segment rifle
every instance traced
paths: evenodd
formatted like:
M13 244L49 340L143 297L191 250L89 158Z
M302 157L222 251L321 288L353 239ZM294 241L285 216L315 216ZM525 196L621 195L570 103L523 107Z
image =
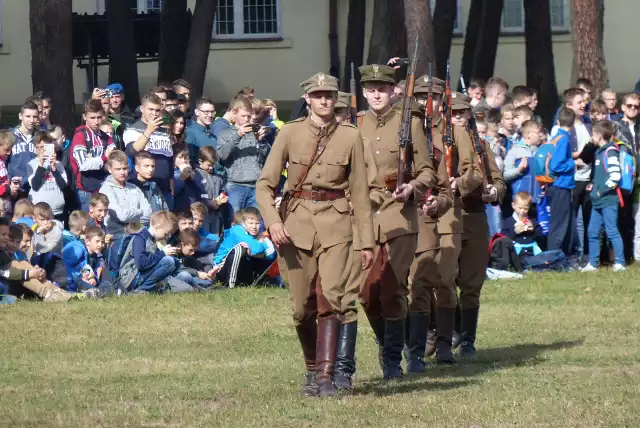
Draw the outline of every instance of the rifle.
M478 157L477 162L483 176L483 193L486 193L488 185L492 185L493 181L490 168L486 159L486 151L484 150L484 146L478 134L475 115L472 113L468 122L475 151ZM467 95L467 91L463 75L460 75L460 81L461 87L463 95Z
M350 65L351 71L350 85L351 99L351 123L356 126L358 125L357 120L357 102L356 87L356 83L354 67L354 63L352 61Z
M414 98L415 74L417 59L419 40L416 40L414 51L411 61L407 71L405 96L403 97L402 112L402 121L399 133L399 149L397 173L396 188L398 188L404 183L405 179L410 179L413 160L413 145L411 139L411 131L412 109Z
M432 72L432 62L429 62L428 67L428 95L426 108L425 121L425 128L427 143L427 147L429 151L429 154L435 162L435 155L433 147L432 119L433 115L433 95Z
M454 174L452 162L452 150L453 146L451 112L451 103L452 103L450 79L450 61L448 58L446 68L445 86L444 99L442 100L443 110L444 129L443 136L443 141L445 148L445 160L447 172L450 177L456 177L457 173Z

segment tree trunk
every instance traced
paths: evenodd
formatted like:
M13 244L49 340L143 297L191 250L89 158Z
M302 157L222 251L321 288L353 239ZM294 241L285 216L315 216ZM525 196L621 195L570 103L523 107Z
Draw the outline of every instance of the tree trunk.
M109 36L109 82L117 82L123 84L125 95L125 103L133 111L139 104L140 99L136 48L134 40L135 40L133 17L133 13L130 9L130 1L126 0L107 0L106 16L108 20Z
M330 59L330 67L329 71L330 75L340 79L340 60L339 55L337 22L338 18L338 14L337 10L338 6L338 0L329 0L329 37Z
M214 19L217 7L217 0L197 0L193 15L192 23L183 75L183 78L192 84L191 99L192 108L197 100L202 96L209 54L210 44L212 39Z
M345 92L350 92L351 64L354 63L354 73L356 82L359 82L360 76L358 69L359 66L363 65L364 57L365 31L366 9L366 0L350 0L349 7L347 34L346 38L347 42L346 46L344 74L342 80L342 90Z
M442 79L445 77L446 63L449 58L457 13L457 4L456 0L437 0L433 19L435 52L435 63L434 72L436 76Z
M189 38L188 30L190 26L191 15L187 10L187 0L172 0L170 1L164 1L161 18L161 37L159 57L158 76L158 82L172 82L181 77L185 61Z
M374 0L374 7L373 22L377 23L371 34L369 46L368 59L368 64L386 64L389 59L396 56L403 57L407 57L407 35L405 27L403 0Z
M467 82L474 76L474 63L476 48L478 42L478 38L482 24L482 14L484 7L485 0L472 0L470 5L465 36L465 40L462 59L461 74L463 75Z
M474 59L474 65L472 74L469 78L474 76L486 80L493 76L497 51L501 28L501 21L503 6L503 0L488 0L484 2L482 16L482 23L478 37Z
M29 14L32 61L32 83L34 92L41 90L48 94L52 97L53 106L51 114L51 122L64 128L67 135L71 135L74 129L74 113L75 109L74 98L72 42L72 0L29 0Z
M608 86L608 74L603 49L604 15L604 4L602 0L571 0L572 14L572 30L574 58L572 73L572 81L575 82L577 78L581 77L590 79L594 86L594 96Z
M524 0L525 22L526 62L527 86L536 89L540 95L537 110L543 120L544 124L549 130L553 124L555 113L558 103L558 92L555 74L555 68L552 45L552 39L550 15L550 0Z
M419 40L418 57L416 67L416 77L428 72L428 63L435 61L434 29L430 11L430 2L427 0L404 0L405 18L405 23L407 34L408 45L407 50L410 55L413 53L416 41Z

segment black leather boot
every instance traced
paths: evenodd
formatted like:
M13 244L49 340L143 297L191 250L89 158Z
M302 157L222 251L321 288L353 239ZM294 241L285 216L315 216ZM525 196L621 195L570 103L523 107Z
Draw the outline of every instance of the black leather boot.
M405 319L395 320L387 320L385 322L383 353L383 376L385 380L388 380L402 377L403 374L401 366L402 356L402 352L404 344L405 326Z
M385 320L381 317L377 317L371 316L367 313L367 317L376 339L376 343L378 344L378 359L381 370L384 368L382 355L383 355L384 334L385 328Z
M455 310L454 325L454 329L452 337L452 349L457 349L460 344L460 340L461 324L461 310L459 304L458 304Z
M437 336L435 345L436 351L436 359L438 363L447 364L455 364L455 359L452 350L452 338L455 315L455 309L451 308L438 308L436 314L437 320Z
M479 312L479 308L474 308L472 309L466 309L462 311L461 330L462 330L460 335L461 339L460 344L460 348L457 355L461 358L471 359L475 357L476 352L475 345L476 334Z
M307 372L306 371L305 380L301 390L301 395L305 397L310 397L317 396L318 392L318 386L316 382L316 375L315 371L316 367L316 353L317 331L317 326L315 317L305 321L296 327L296 331L302 348Z
M316 380L318 387L318 397L329 397L337 395L337 391L333 383L333 377L336 358L336 351L341 322L336 315L331 316L318 319L318 332L316 348Z
M407 370L408 373L420 373L424 372L425 366L424 358L425 354L429 319L429 314L420 312L410 312L408 318L409 329L408 336L408 347Z
M355 352L356 348L357 326L357 322L351 322L353 323L341 324L338 342L336 362L334 373L334 383L338 391L346 391L351 390L352 386L351 379L356 370Z

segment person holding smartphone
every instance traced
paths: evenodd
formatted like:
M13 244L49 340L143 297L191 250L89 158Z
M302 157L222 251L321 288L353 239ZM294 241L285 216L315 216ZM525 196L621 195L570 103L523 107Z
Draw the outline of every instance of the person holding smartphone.
M65 203L64 190L67 186L67 176L63 166L57 159L53 138L44 132L40 131L35 133L34 142L38 156L30 161L27 168L28 178L30 189L28 197L34 204L41 202L45 202L51 207L55 220L64 222L64 216L63 216Z

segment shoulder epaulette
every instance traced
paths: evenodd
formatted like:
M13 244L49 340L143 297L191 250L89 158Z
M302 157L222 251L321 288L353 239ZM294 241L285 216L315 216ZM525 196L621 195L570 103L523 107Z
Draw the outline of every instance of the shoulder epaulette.
M339 123L339 126L347 126L356 129L358 129L357 126L356 126L349 121L343 121Z
M366 111L364 110L360 110L362 111L357 112L357 116L360 117L365 115L366 113Z
M306 117L300 117L298 118L293 120L285 123L283 126L283 127L290 124L294 123L301 122L307 119Z

